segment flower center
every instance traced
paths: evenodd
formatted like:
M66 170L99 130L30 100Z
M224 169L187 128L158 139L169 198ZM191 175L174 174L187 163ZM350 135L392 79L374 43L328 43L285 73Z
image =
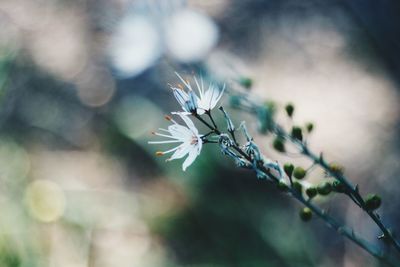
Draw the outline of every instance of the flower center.
M196 136L192 136L192 138L190 144L193 145L197 144L198 142L198 140Z

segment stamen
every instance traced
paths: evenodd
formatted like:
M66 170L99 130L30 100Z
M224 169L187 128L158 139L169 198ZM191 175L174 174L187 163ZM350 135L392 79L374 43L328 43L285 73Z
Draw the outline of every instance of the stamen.
M181 84L177 84L177 87L182 90L184 90L183 86Z
M172 121L172 117L168 115L165 115L164 118L168 121Z
M154 154L157 156L163 156L164 154L164 152L158 151Z

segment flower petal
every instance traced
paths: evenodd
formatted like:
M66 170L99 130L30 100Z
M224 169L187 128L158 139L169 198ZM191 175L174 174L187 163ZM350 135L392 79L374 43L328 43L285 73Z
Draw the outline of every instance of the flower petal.
M174 153L168 160L169 161L182 158L183 157L187 154L189 153L191 147L190 143L184 143L179 146L179 147Z
M198 135L198 131L191 119L187 116L180 114L178 114L181 118L186 124L191 131L197 136Z
M189 154L188 156L183 163L182 167L183 171L185 171L187 167L191 165L194 161L198 155L197 147L195 146L191 146L191 151L190 149Z

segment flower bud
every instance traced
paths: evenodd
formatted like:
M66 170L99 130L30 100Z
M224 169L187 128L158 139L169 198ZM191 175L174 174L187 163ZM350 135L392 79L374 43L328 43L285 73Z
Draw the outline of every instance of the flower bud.
M312 216L312 210L307 207L303 208L299 213L299 217L300 215L301 220L306 221L304 222L311 220Z
M284 192L286 192L288 189L288 185L282 180L280 180L277 185L278 190Z
M292 103L288 103L285 107L286 112L289 117L292 117L294 111L294 107Z
M365 199L365 205L367 210L371 211L375 210L379 208L381 204L381 197L376 194L369 194Z
M292 186L295 191L299 194L302 194L302 190L303 188L302 184L297 181L293 181L293 182Z
M343 175L344 171L344 167L336 163L330 163L329 165L330 171L334 173L339 175Z
M332 186L330 182L326 181L318 185L317 190L319 194L325 196L332 192Z
M302 130L301 128L297 126L293 126L291 133L292 137L299 140L300 141L304 140L303 139Z
M297 179L303 179L306 175L306 170L301 167L297 167L294 169L293 176Z
M250 89L252 87L253 81L251 78L247 77L242 77L239 79L239 83L244 87L247 89Z
M223 112L225 119L227 123L227 130L232 133L233 132L235 131L235 127L231 119L230 118L230 117L226 112L222 106L219 109Z
M314 124L310 122L308 123L306 123L306 128L308 133L311 133L312 132L314 128Z
M345 192L346 189L343 183L337 180L333 181L332 185L332 189L334 192L341 193Z
M306 194L309 198L312 198L316 196L317 194L317 189L314 187L310 187L305 190Z
M285 143L284 145L285 140L284 139L280 137L276 137L273 142L273 145L274 149L280 152L285 152Z
M293 173L294 168L293 164L289 163L285 163L283 167L284 169L284 171L289 178L291 178Z

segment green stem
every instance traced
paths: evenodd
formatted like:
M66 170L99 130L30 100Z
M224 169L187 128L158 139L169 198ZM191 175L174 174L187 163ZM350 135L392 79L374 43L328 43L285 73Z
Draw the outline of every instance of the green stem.
M299 147L301 153L312 160L333 177L342 183L346 188L349 193L348 195L361 209L365 211L368 215L375 223L379 227L383 233L385 238L394 246L396 250L400 253L400 246L399 242L395 239L391 233L381 220L379 215L375 212L367 209L365 202L358 190L358 187L352 184L348 178L342 174L332 171L328 163L321 157L310 151L306 144L294 138L285 131L278 125L274 126L276 133L286 138Z
M392 267L400 266L400 262L392 258L390 258L381 250L375 246L371 243L357 235L352 229L339 223L331 216L317 206L312 203L304 198L301 193L299 193L290 186L289 191L292 197L307 207L326 223L330 227L337 231L338 233L347 238L353 242L373 256ZM262 165L261 165L256 168L261 171L271 179L275 184L279 183L280 179L271 174L269 170ZM196 118L217 134L222 134L217 128L213 126L208 123L198 115L195 115ZM251 157L244 152L237 144L232 146L236 151L250 162L252 162Z

